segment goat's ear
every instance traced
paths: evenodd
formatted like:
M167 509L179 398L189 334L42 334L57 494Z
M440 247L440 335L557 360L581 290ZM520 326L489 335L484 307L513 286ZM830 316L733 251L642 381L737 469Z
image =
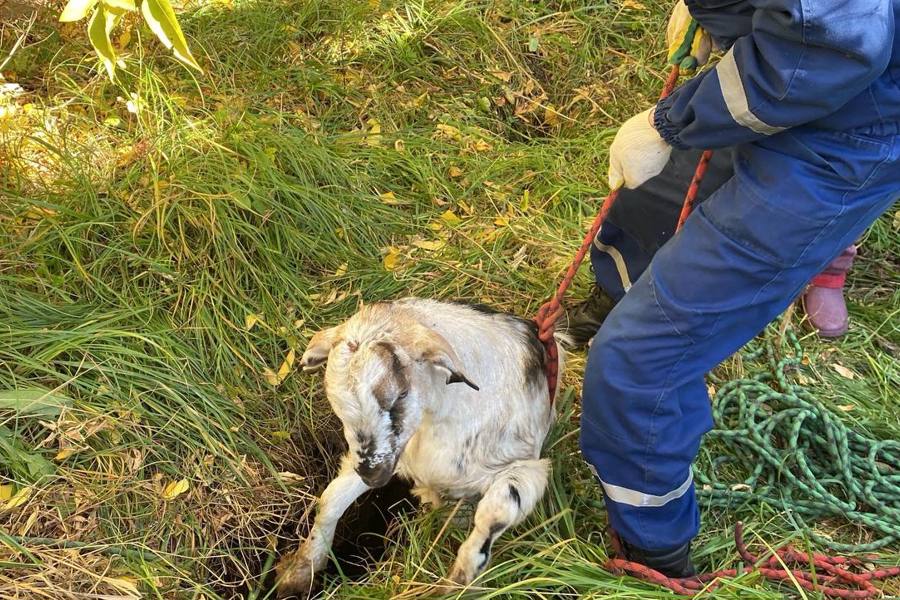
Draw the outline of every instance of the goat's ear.
M306 371L312 371L324 365L332 348L339 339L339 326L323 330L314 334L302 356L299 365Z
M479 390L478 386L474 383L462 372L460 359L447 340L439 334L431 330L426 329L418 337L414 344L415 360L428 363L438 369L447 373L448 377L446 384L464 383L474 390Z

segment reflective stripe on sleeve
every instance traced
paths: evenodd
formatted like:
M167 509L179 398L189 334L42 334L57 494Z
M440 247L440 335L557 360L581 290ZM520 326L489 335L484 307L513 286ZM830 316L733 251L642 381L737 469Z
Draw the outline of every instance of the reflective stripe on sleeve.
M732 47L725 55L717 65L716 70L726 106L732 118L739 124L757 133L764 135L772 135L787 129L767 124L763 121L749 109L748 101L745 90L734 56L734 51Z

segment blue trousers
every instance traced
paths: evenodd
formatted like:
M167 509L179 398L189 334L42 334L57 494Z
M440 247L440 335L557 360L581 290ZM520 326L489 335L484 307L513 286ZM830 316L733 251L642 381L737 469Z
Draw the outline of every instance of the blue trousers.
M584 457L596 472L604 491L611 526L629 543L647 549L670 549L684 544L697 534L700 524L691 471L703 434L713 426L704 375L754 337L801 293L805 285L900 197L900 128L892 124L863 132L829 132L799 128L733 150L733 173L694 211L682 230L649 256L646 269L638 263L629 274L629 289L602 325L591 347L585 371L580 443ZM612 262L607 252L604 264L594 266L609 270ZM620 199L620 210L628 211L626 193Z

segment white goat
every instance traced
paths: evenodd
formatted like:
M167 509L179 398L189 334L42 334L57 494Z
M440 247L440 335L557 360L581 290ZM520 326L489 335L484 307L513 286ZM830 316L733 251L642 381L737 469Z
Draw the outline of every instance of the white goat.
M281 597L308 594L316 571L325 566L338 520L349 506L367 490L385 485L395 473L414 482L413 493L423 501L436 506L442 498L480 497L474 517L474 529L461 546L449 578L466 586L486 567L494 539L527 516L544 493L550 462L540 459L540 450L554 418L548 398L544 351L533 322L478 306L411 298L367 306L341 325L315 333L299 364L308 370L326 363L325 388L331 407L342 422L349 450L342 460L340 472L319 498L318 514L307 539L278 565L277 587Z

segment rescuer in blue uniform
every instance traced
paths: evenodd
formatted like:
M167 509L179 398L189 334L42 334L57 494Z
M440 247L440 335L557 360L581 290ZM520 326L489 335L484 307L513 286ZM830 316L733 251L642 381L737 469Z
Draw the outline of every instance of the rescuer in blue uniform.
M624 245L642 246L646 264L624 265L628 290L606 316L591 345L584 380L581 448L604 490L610 523L621 539L627 556L671 576L691 575L690 544L700 524L691 471L703 434L713 426L704 375L758 333L803 291L804 287L900 197L900 0L688 0L675 6L668 33L687 35L691 58L702 65L713 45L725 52L719 62L622 126L610 149L609 186L625 188L597 244L624 234ZM665 171L678 170L686 182L677 191L681 197L702 149L719 149L701 202L678 235L660 229L651 218L631 231L624 224L629 210L654 210L629 200ZM688 29L692 16L703 29Z

